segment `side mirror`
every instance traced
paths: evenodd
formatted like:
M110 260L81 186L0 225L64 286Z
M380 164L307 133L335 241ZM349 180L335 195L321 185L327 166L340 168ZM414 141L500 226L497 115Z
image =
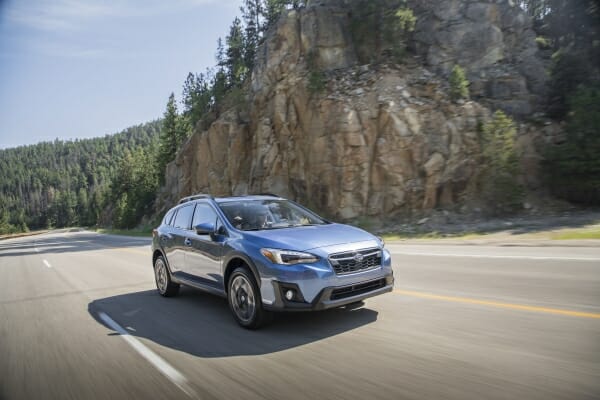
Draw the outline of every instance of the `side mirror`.
M214 234L215 230L215 225L210 223L202 223L195 226L194 229L198 235L209 235Z

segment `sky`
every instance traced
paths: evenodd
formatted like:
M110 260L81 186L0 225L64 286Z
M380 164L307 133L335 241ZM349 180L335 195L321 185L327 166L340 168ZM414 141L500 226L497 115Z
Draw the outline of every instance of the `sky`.
M46 141L93 137L116 133L130 126L160 118L164 112L171 91L180 99L183 83L189 72L204 72L206 68L214 66L217 38L226 36L229 26L239 11L240 0L0 0L0 149Z

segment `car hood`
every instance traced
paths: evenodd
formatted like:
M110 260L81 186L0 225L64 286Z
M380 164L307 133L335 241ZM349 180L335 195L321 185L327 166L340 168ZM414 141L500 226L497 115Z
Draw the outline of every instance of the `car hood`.
M251 232L243 232L248 238L252 238L254 242L262 247L269 247L292 250L303 251L319 248L352 243L377 240L375 236L361 229L346 225L336 223L332 224L309 226L303 226L287 228L266 230Z

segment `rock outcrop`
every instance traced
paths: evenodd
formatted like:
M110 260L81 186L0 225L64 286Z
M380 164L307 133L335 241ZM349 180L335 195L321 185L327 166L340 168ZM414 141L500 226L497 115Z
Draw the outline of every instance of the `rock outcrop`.
M514 44L512 40L529 41L528 24L508 2L424 1L416 8L419 21L415 35L417 51L427 57L425 66L416 58L408 57L403 64L361 64L351 33L351 1L338 0L312 2L304 9L288 11L270 31L259 51L248 91L248 107L242 111L233 109L221 116L208 130L195 133L168 168L166 194L172 200L191 193L206 192L216 195L274 192L300 201L330 217L346 220L362 216L385 217L421 214L437 207L459 207L477 195L476 184L480 159L479 128L491 115L490 109L473 100L458 105L449 100L444 72L459 59L466 62L470 73L483 77L474 87L500 93L507 89L512 100L520 92L527 100L537 82L520 69L520 63L528 60L529 44ZM311 90L309 82L316 74L325 88ZM504 68L511 73L510 79L494 73ZM510 25L506 19L518 15L518 25ZM492 96L492 101L503 99Z
M537 48L531 20L513 0L484 1L470 0L415 0L410 3L419 16L414 34L414 43L417 52L434 71L447 76L454 65L458 64L467 70L472 98L483 99L495 108L500 108L513 115L527 116L537 109L545 93L547 77L543 63L537 55Z

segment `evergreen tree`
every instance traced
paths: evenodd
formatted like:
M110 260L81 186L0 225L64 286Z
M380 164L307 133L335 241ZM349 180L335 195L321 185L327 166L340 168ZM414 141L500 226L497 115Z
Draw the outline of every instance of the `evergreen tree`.
M217 50L215 56L217 62L217 66L218 70L222 70L226 67L225 51L222 39L220 36L217 41Z
M158 187L158 170L148 167L156 156L153 154L155 150L151 147L147 150L143 149L139 149L124 157L119 164L118 172L111 185L111 196L114 209L113 227L131 229L138 225L141 219L145 215L150 215L153 210L154 201Z
M10 216L8 211L6 210L0 210L0 234L8 234L18 232L18 231L17 227L16 227L10 223Z
M159 173L161 182L164 182L165 166L175 158L178 148L180 140L180 135L179 130L181 127L178 120L179 118L174 93L171 93L168 100L162 124L162 127L159 139L159 149L157 157L157 166Z
M245 32L244 63L248 71L252 71L257 47L260 41L260 28L262 23L261 20L263 13L261 0L244 0L244 5L240 8L245 26Z
M581 88L568 101L570 112L567 125L567 133L565 142L559 145L553 145L548 148L543 164L547 182L553 194L564 199L577 203L592 205L600 205L600 83L594 86Z
M190 72L184 84L183 91L183 103L184 107L183 114L187 117L192 128L194 128L201 119L210 111L212 96L211 89L207 80L207 75L201 73L199 74L194 74Z
M482 164L480 179L481 194L493 213L498 214L513 212L521 207L524 191L517 179L519 171L519 160L515 149L516 135L516 128L514 122L505 114L501 111L496 111L491 121L483 125L481 134Z
M552 65L550 71L550 90L548 104L548 111L550 115L558 119L564 118L569 112L567 99L575 94L581 84L589 87L589 83L594 84L600 80L600 3L596 0L523 0L519 3L534 19L534 27L538 35L537 42L543 47L552 51Z
M464 69L459 66L460 65L455 65L452 70L449 78L450 90L450 96L452 100L456 101L460 99L469 99L469 82L466 78Z
M226 38L226 44L227 48L226 52L225 67L229 87L239 86L244 80L248 71L248 69L245 63L245 52L247 51L245 41L241 20L236 17L231 25L229 34Z
M265 0L265 17L266 21L264 31L268 30L277 20L282 12L286 9L287 6L292 4L292 2L288 0Z

